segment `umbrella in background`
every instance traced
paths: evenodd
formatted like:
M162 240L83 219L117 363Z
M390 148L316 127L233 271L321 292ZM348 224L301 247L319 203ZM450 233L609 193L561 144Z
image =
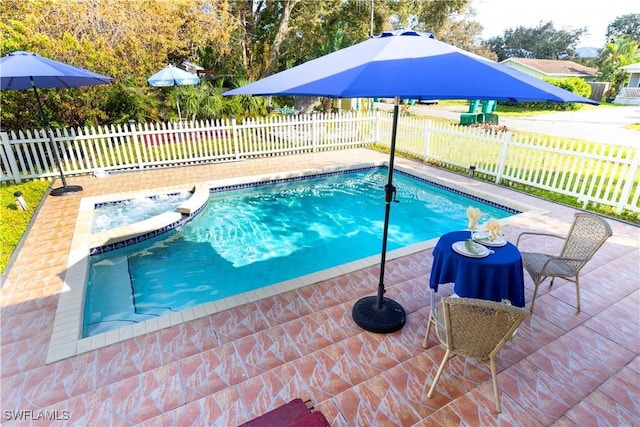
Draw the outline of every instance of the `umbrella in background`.
M180 86L187 85L194 85L199 83L200 81L199 77L193 74L176 67L169 65L162 70L147 79L148 85L155 87L167 87L176 85ZM178 101L176 100L177 108L179 117L181 120L181 114Z
M38 93L36 88L70 88L111 83L112 78L91 72L87 70L52 60L31 52L17 51L0 58L0 90L20 90L33 88L42 122L46 129L49 138L51 149L63 183L63 187L52 189L50 194L56 196L64 195L82 191L82 186L68 186L62 168L59 154L56 149L50 124L46 119Z
M436 40L431 35L412 31L401 30L394 32L389 32L265 78L240 88L225 92L224 96L241 95L270 96L314 96L340 98L377 97L395 98L390 152L388 181L385 187L385 211L379 284L377 295L360 299L353 307L352 315L355 322L364 329L379 333L395 332L404 326L406 316L403 307L394 300L384 297L384 277L390 204L395 199L396 189L393 183L393 170L400 99L460 99L503 100L515 102L572 102L594 104L599 103L582 97L511 68Z

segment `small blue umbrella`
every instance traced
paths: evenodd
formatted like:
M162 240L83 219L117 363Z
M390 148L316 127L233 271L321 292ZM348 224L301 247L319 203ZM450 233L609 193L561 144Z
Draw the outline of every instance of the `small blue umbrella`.
M194 85L199 83L200 81L199 77L195 75L172 65L171 64L147 79L148 85L155 87L167 87L176 85L180 86L185 85Z
M169 65L162 70L147 79L149 86L158 87L168 87L176 85L178 86L199 84L200 80L199 77L195 75L172 65ZM179 117L181 118L180 106L176 99L177 108Z
M60 159L54 143L52 131L43 111L37 88L70 88L111 83L113 79L109 77L91 72L87 70L49 59L32 52L17 51L0 58L0 90L18 90L33 88L42 122L46 129L48 134L52 152L62 180L63 187L54 189L49 193L55 196L71 194L82 190L82 186L68 186L62 170Z
M377 297L364 297L354 305L352 316L357 324L367 330L379 333L393 332L403 327L405 322L405 313L400 304L384 296L384 273L390 205L395 198L396 189L392 181L400 99L459 99L502 100L516 102L569 102L595 104L599 103L567 91L511 68L439 41L430 34L401 30L394 32L389 32L278 73L242 87L225 92L224 96L243 95L268 96L314 96L340 98L386 97L395 99L389 166L388 182L385 186L385 212L379 285Z

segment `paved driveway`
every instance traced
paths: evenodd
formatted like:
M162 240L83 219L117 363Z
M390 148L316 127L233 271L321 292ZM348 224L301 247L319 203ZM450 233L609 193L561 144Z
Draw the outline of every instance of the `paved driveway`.
M640 145L640 132L624 128L625 124L640 123L640 106L628 106L626 107L607 107L576 111L562 112L546 114L526 118L500 117L500 122L507 127L524 131L545 133L547 134L615 144Z
M640 132L623 128L627 124L640 123L640 106L625 106L623 107L599 107L587 110L551 113L530 117L522 117L518 118L500 116L500 124L512 129L530 132L534 132L606 143L630 145L640 145ZM410 106L410 110L416 114L459 120L460 113L466 111L463 106L421 105ZM381 109L386 110L392 109L392 104L384 103L375 104Z

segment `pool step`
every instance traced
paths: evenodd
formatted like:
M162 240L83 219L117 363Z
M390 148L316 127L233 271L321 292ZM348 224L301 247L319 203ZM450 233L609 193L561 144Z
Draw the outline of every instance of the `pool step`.
M103 321L89 322L85 329L92 335L121 327L127 324L138 323L158 316L136 313L134 297L132 293L132 289L127 256L120 256L115 259L102 261L98 264L99 268L93 278L92 285L94 289L93 299L85 301L89 306L87 312L92 312L96 309L100 309ZM103 304L107 300L109 304Z

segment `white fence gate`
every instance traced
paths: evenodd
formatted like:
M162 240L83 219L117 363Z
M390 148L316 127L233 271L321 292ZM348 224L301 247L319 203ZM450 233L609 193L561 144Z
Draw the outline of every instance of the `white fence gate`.
M44 131L0 132L1 184L33 179L52 178L59 174L52 159L54 148L59 153L64 175L90 174L99 171L120 171L227 161L269 156L275 156L368 146L374 143L390 144L392 122L390 113L370 113L322 114L281 116L246 120L240 125L233 120L200 121L169 123L151 123L56 130L52 148ZM619 214L624 210L640 213L640 171L639 167L640 155L636 147L621 146L553 137L536 137L508 132L498 133L481 128L464 127L420 118L402 116L398 122L397 149L438 165L467 169L473 166L477 172L494 178L497 184L504 180L551 191L577 198L585 207L590 203L613 206Z

